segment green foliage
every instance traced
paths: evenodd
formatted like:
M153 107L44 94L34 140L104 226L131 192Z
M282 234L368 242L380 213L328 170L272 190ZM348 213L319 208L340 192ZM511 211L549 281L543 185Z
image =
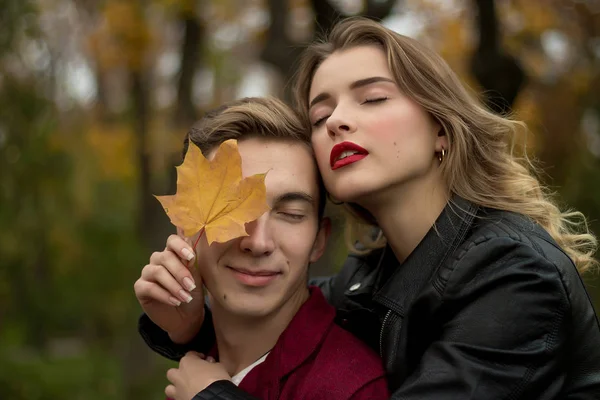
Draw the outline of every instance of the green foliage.
M28 0L0 0L0 10L3 10L0 14L0 25L3 29L0 29L0 53L12 48L17 32L24 30L31 31L36 31L37 23L37 15L35 7L32 1Z
M31 354L13 354L17 360L11 360L11 354L6 352L0 353L4 362L0 366L0 388L5 398L16 399L41 400L52 400L67 397L74 399L84 399L88 400L109 398L114 399L123 398L123 387L118 360L99 350L87 352L78 357L56 358Z

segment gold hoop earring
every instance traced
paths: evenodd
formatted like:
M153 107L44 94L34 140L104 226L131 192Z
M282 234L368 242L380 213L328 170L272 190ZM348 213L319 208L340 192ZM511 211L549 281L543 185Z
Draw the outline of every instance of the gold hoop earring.
M445 149L442 148L442 149L438 156L438 159L440 163L443 162L443 161L445 157L446 153Z

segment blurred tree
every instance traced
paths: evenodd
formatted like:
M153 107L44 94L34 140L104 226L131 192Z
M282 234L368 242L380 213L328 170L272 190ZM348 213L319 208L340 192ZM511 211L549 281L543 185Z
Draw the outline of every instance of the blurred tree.
M174 118L176 125L189 128L197 118L198 114L192 98L192 92L195 73L200 64L201 48L203 37L203 28L197 16L191 11L179 13L180 22L184 27L184 37L181 47L181 55L180 68L177 93L177 106Z
M267 0L271 23L267 32L264 46L260 57L266 62L276 67L283 77L285 82L289 82L293 76L295 62L302 51L303 45L291 39L289 30L290 8L286 2L277 0ZM314 16L312 30L313 34L307 42L311 42L320 35L331 30L335 22L347 16L343 14L335 3L329 0L310 0ZM380 20L388 16L398 1L394 0L364 0L362 10L357 14L376 20ZM284 92L285 96L289 99L289 92Z
M505 114L509 112L520 90L525 82L525 74L517 59L506 53L502 46L500 24L496 10L495 0L472 0L477 10L477 26L479 34L479 41L472 58L471 66L473 74L485 91L485 99L490 109L500 114Z

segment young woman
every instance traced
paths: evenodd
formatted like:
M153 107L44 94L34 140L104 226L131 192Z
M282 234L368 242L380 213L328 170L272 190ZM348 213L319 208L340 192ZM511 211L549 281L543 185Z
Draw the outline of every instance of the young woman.
M345 204L362 223L378 226L384 234L375 242L367 235L357 238L364 248L377 248L387 242L377 261L349 261L338 277L323 284L330 288L329 298L355 332L381 351L395 397L405 399L459 399L471 398L500 399L600 398L600 327L578 272L595 267L596 240L587 230L578 213L562 213L530 171L526 159L518 158L509 144L524 124L492 114L470 95L441 57L412 39L397 34L372 21L357 19L340 23L325 42L308 47L300 65L295 97L305 118L311 124L313 149L327 189L332 196Z
M363 19L349 19L338 24L326 40L308 47L300 64L295 95L300 110L311 129L314 152L326 186L332 197L345 204L356 218L348 238L360 255L350 256L338 275L318 282L327 298L337 309L339 323L381 353L393 399L600 399L600 326L579 274L595 267L596 242L580 214L561 212L532 173L527 159L518 157L509 143L524 126L518 122L492 114L466 90L444 61L436 54L414 40L395 33L377 23ZM222 381L205 382L211 386L197 398L244 398L244 394ZM187 347L201 350L210 340L210 324ZM173 357L169 343L151 343L152 347ZM373 239L373 226L382 233Z

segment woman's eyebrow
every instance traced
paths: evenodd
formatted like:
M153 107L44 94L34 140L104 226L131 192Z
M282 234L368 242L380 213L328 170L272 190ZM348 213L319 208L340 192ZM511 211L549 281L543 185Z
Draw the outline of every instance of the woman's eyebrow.
M389 78L377 76L373 77L358 80L349 85L350 89L355 89L375 83L382 82L388 82L396 84L394 80Z
M331 97L330 94L325 92L326 93L321 93L314 98L313 99L310 103L309 105L309 109L313 107L314 105L318 103L326 100L330 98Z

